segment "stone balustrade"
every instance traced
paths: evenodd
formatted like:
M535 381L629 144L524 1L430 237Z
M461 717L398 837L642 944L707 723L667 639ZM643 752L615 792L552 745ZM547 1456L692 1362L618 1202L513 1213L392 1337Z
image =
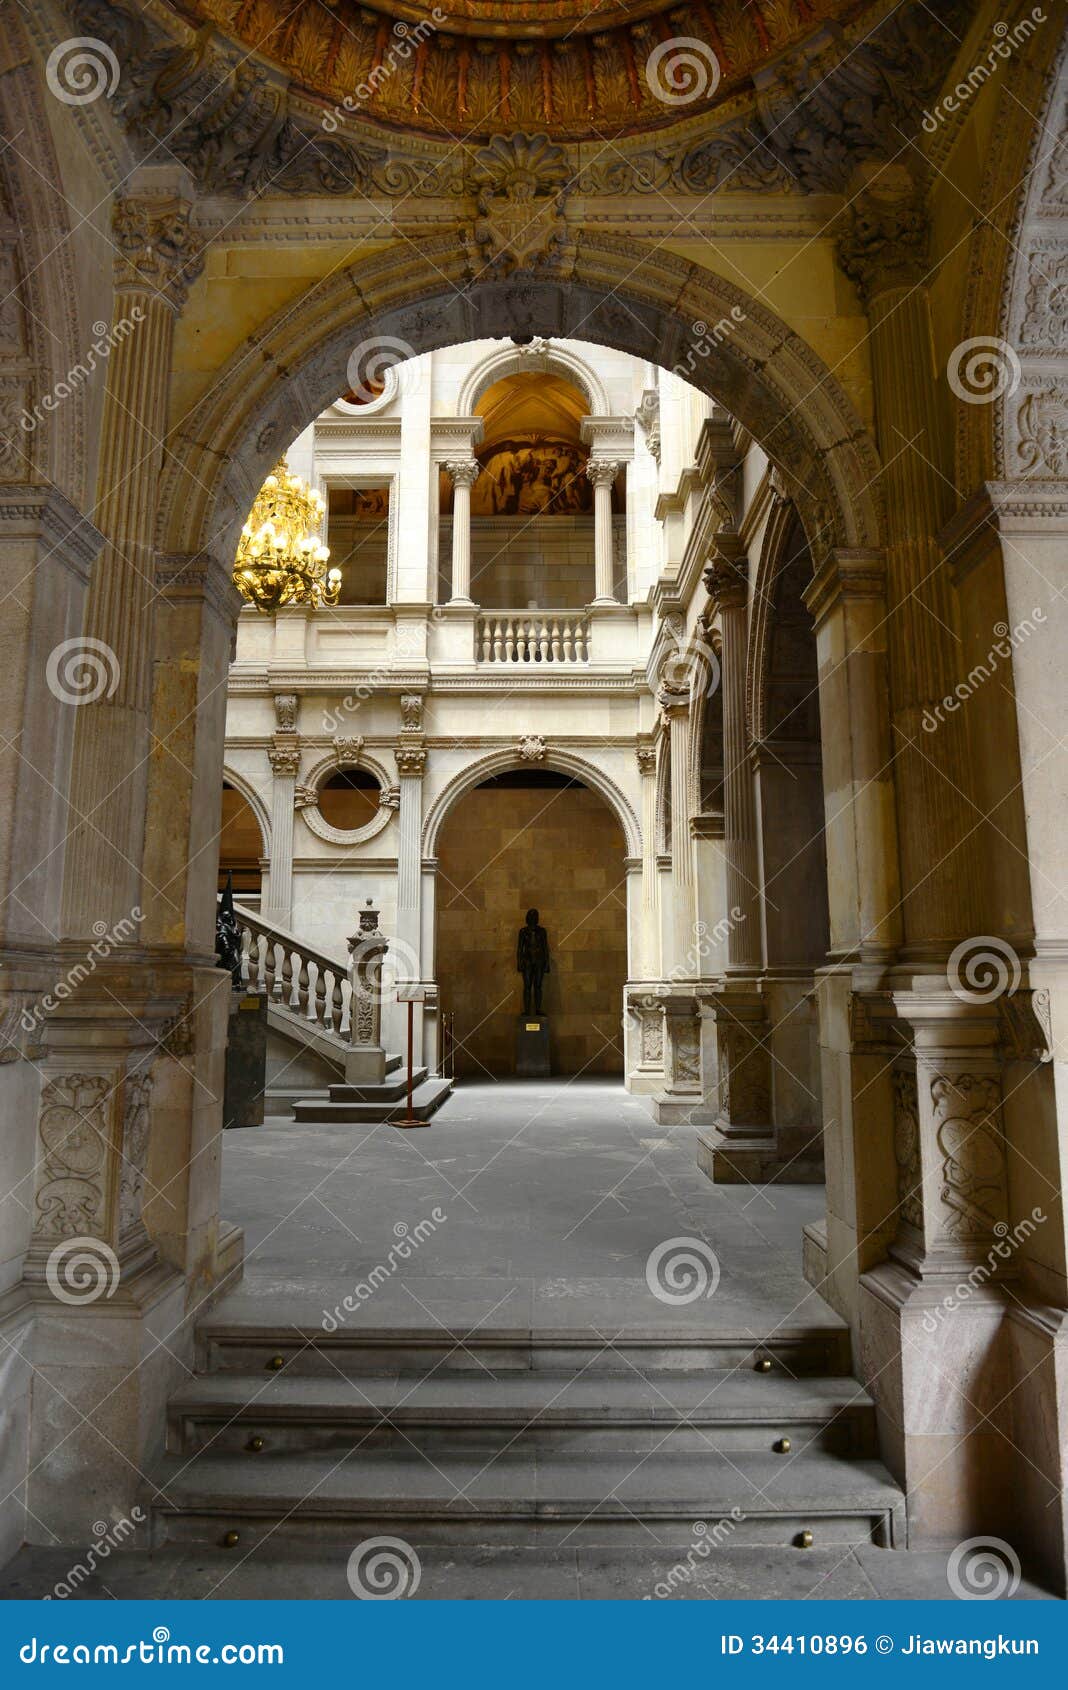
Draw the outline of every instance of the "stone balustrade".
M350 1034L351 988L348 965L318 952L293 935L264 920L253 911L235 902L235 913L241 935L241 977L247 988L264 994L312 1024L347 1039Z
M531 612L501 610L483 613L478 618L476 654L480 663L559 664L585 663L589 661L589 633L587 617L581 613L558 611Z

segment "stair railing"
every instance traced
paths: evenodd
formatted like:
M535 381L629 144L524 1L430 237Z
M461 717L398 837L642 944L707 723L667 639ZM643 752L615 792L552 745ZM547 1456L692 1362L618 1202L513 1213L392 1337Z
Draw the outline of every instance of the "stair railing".
M234 910L241 935L241 978L248 990L262 993L317 1028L347 1039L350 1032L350 987L348 965L313 948L291 933L263 919L262 915L235 901Z

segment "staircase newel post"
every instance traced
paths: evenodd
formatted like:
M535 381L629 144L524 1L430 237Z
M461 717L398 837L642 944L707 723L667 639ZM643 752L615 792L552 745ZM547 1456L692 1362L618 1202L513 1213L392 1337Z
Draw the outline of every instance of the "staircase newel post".
M352 995L350 1014L350 1033L351 1047L345 1062L345 1079L348 1084L383 1084L385 1077L385 1051L381 1041L381 1013L383 990L383 960L388 950L388 940L378 927L379 913L369 897L360 914L359 931L348 939Z

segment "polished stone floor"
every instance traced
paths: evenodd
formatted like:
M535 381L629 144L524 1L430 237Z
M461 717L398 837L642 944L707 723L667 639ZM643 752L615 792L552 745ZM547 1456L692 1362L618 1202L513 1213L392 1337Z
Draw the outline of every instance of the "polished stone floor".
M822 1212L823 1192L818 1186L714 1187L695 1166L692 1127L657 1128L642 1104L608 1081L464 1085L426 1130L298 1125L282 1120L227 1136L224 1157L224 1215L245 1228L247 1253L244 1282L213 1309L212 1322L314 1326L359 1285L374 1287L346 1318L380 1331L495 1334L544 1339L591 1331L604 1343L643 1332L690 1339L716 1332L762 1340L775 1331L832 1336L842 1324L804 1282L800 1269L801 1227ZM947 1555L859 1547L799 1549L734 1546L689 1558L651 1540L647 1546L421 1544L418 1599L691 1599L695 1598L936 1599L948 1597ZM193 1542L116 1553L72 1591L81 1598L351 1598L344 1555L307 1539L245 1557ZM704 1240L719 1265L715 1294L672 1306L655 1297L645 1277L651 1251L677 1238ZM79 1560L70 1547L25 1548L0 1576L0 1597L47 1596ZM1043 1594L1025 1578L1014 1591L1019 1599Z
M608 1080L469 1084L457 1090L428 1128L413 1131L334 1125L311 1129L281 1120L227 1137L222 1212L246 1230L245 1282L216 1310L220 1318L260 1318L267 1307L277 1321L315 1320L389 1257L399 1239L430 1222L407 1262L379 1284L360 1314L369 1324L548 1330L591 1328L606 1334L623 1328L698 1334L713 1323L762 1338L779 1323L838 1326L839 1322L800 1276L802 1226L822 1213L822 1190L811 1187L714 1187L695 1165L692 1127L658 1128L642 1103ZM719 1262L720 1280L714 1298L670 1306L654 1297L645 1280L649 1252L667 1240L690 1236L706 1240Z

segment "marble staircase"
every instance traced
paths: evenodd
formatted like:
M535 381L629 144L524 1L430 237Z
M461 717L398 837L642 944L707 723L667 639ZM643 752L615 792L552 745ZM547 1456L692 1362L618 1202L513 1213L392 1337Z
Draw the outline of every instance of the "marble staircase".
M904 1498L877 1457L873 1403L849 1375L848 1338L836 1328L786 1324L757 1342L743 1330L692 1337L637 1330L615 1335L610 1346L594 1331L369 1327L358 1316L334 1332L208 1317L199 1330L199 1372L169 1400L168 1450L147 1500L153 1545L226 1545L249 1554L263 1544L348 1543L385 1533L418 1545L686 1545L697 1531L715 1532L717 1555L752 1546L841 1548L902 1543Z

